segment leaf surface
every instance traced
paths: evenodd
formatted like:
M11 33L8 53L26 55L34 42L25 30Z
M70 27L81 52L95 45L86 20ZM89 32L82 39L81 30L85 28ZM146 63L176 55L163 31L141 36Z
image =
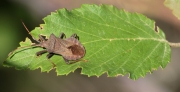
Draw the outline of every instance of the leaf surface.
M86 49L86 53L82 60L86 61L81 61L71 64L66 64L61 56L57 55L53 56L50 60L56 64L56 69L57 75L66 75L74 71L78 68L82 68L81 73L90 76L99 76L103 74L103 73L107 73L109 77L114 77L118 75L123 75L130 74L130 79L136 79L142 76L143 77L149 72L151 72L161 66L163 69L170 60L170 47L168 43L165 38L164 34L161 29L157 28L157 30L155 30L154 22L141 14L134 13L130 13L124 10L119 10L113 6L105 5L99 5L101 6L93 5L85 5L80 8L69 11L65 9L60 9L44 18L45 24L42 24L41 27L36 27L31 33L37 40L39 34L43 35L49 38L50 34L53 33L58 37L61 32L65 33L67 38L71 36L75 32L79 37L81 42ZM4 63L5 66L12 66L18 69L24 69L29 68L32 70L39 68L44 72L52 70L52 65L47 59L45 54L39 57L34 54L44 48L33 48L25 49L21 48L14 51L7 59ZM31 41L27 38L26 41L20 43L22 47L31 45Z
M173 11L173 13L180 21L180 0L165 0L164 4Z

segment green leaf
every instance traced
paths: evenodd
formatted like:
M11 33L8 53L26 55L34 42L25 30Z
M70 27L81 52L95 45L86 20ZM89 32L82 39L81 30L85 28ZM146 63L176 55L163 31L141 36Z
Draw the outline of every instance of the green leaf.
M113 6L105 5L99 5L101 6L93 5L84 5L80 8L69 11L65 9L60 9L44 18L45 24L42 24L41 27L36 27L31 33L37 40L40 33L48 38L52 32L58 37L61 32L65 33L67 38L71 36L75 32L79 37L81 42L85 48L86 52L85 57L82 58L86 61L81 61L71 64L66 64L61 56L57 55L53 56L50 60L56 64L56 69L57 75L66 75L74 71L78 68L82 68L81 73L85 75L92 76L99 76L103 74L103 73L107 73L109 77L114 77L118 75L123 75L130 74L130 79L136 79L140 77L140 76L144 77L148 72L151 72L161 66L163 69L170 60L170 47L168 43L165 38L164 33L159 28L155 29L154 21L151 20L141 14L134 13L130 13L124 10L119 10ZM26 47L31 45L30 39L26 39L26 41L20 43L23 48L18 49L11 54L4 63L5 66L13 66L19 69L24 69L29 68L32 70L39 68L44 72L52 70L52 65L47 59L45 54L39 57L34 54L44 48L31 48L27 49Z
M171 9L172 9L174 15L180 20L180 0L165 0L164 4Z

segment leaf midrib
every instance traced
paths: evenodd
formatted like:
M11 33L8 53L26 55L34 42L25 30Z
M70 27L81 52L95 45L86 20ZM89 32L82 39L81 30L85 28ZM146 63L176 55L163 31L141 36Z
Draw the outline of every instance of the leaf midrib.
M164 39L150 38L110 38L106 39L103 39L95 40L81 43L83 44L87 44L101 41L110 41L108 42L117 41L133 41L131 40L135 41L137 40L138 42L138 40L142 41L146 41L144 40L149 41L155 41L163 43L169 43Z

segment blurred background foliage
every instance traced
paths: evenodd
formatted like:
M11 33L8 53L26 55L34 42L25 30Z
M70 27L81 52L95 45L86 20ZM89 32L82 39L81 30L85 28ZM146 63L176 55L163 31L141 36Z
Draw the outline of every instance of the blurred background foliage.
M156 21L156 25L158 25L165 33L168 41L175 42L179 42L180 36L180 21L172 14L171 10L163 5L164 0L1 0L0 3L0 92L62 92L111 92L172 92L180 92L180 66L179 68L180 62L180 48L172 48L172 54L171 61L164 70L160 68L152 74L147 74L147 76L136 81L130 79L126 76L119 76L115 78L108 78L106 74L98 78L96 77L89 77L80 74L80 69L76 70L75 73L72 73L67 76L57 76L54 70L49 73L41 73L40 69L33 71L28 70L24 70L19 71L12 68L7 68L2 66L3 61L7 58L7 54L19 46L19 42L25 40L25 37L30 37L21 22L21 20L25 23L28 29L31 30L43 23L42 18L53 12L58 9L63 8L71 9L80 7L83 3L94 4L110 4L114 5L120 9L123 8L128 11L132 12L136 12L144 14L148 17Z

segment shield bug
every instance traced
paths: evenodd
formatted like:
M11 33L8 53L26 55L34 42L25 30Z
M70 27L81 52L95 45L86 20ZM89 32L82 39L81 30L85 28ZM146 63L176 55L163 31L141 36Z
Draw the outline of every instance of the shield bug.
M45 49L36 53L37 57L38 56L47 52L48 52L47 57L49 60L54 54L61 55L67 64L71 63L69 61L69 60L73 60L74 61L78 60L84 56L85 54L85 49L81 43L79 42L77 34L73 34L71 37L63 39L65 36L64 32L63 34L62 32L59 37L59 38L57 37L53 34L51 34L48 40L46 40L40 35L39 34L40 42L38 43L33 45L33 46L37 46L45 48Z
M45 49L36 53L37 56L44 54L44 53L48 53L46 57L47 57L49 61L50 59L53 55L61 55L66 63L69 64L71 63L68 61L79 61L85 54L85 49L83 45L79 42L79 36L78 38L77 34L73 34L71 37L67 38L66 39L66 35L63 33L61 33L59 37L57 37L52 33L49 38L50 39L46 39L41 35L39 35L39 40L34 39L34 38L23 22L22 23L24 27L25 27L28 32L37 43L36 43L31 46L36 47L41 47ZM52 61L51 63L52 63L54 68L55 65Z

